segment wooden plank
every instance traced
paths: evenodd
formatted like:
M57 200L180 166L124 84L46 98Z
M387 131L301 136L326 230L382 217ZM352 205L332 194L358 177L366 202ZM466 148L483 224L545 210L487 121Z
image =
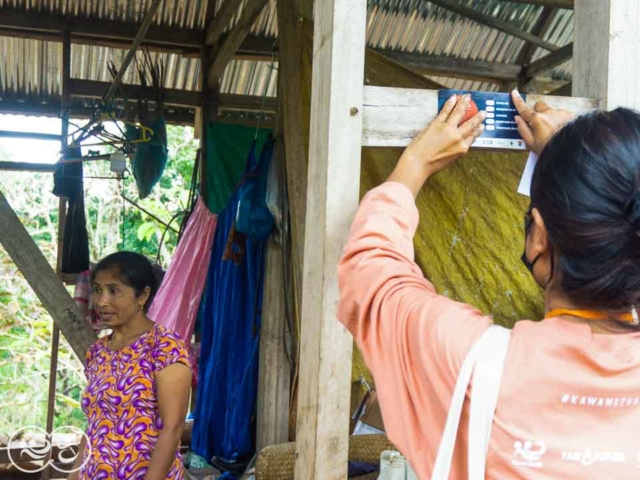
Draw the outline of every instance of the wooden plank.
M516 37L550 51L555 51L558 47L552 43L548 42L537 36L503 21L498 20L494 17L480 12L473 8L467 7L461 4L456 0L429 0L431 3L483 24Z
M359 202L362 112L367 4L366 0L327 0L315 3L313 70L306 231L314 230L314 235L306 235L303 288L295 478L309 480L334 480L347 478L347 471L351 372L353 340L335 318L339 295L336 266L347 238L350 225Z
M224 30L229 24L233 16L238 13L238 10L242 0L224 0L218 12L214 16L208 27L206 37L206 45L215 45L219 40Z
M61 141L61 135L55 134L50 134L31 132L24 132L10 131L0 130L0 138L28 139L33 140L56 141Z
M395 61L409 68L424 74L448 77L494 82L500 82L512 80L517 80L522 68L520 65L514 64L471 60L446 56L388 50L377 50L382 54Z
M637 85L640 80L640 37L637 32L640 21L640 0L580 0L576 3L574 16L575 30L575 41L573 85L573 96L588 96L599 100L601 109L613 109L620 106L640 109L640 90Z
M305 238L308 160L309 114L310 105L308 98L306 102L302 92L308 88L302 76L304 67L303 50L308 41L298 20L300 16L299 5L295 0L279 0L277 4L277 18L279 29L278 79L279 83L278 101L283 124L285 159L285 166L290 217L291 247L291 255L293 282L293 289L295 297L296 317L300 319L300 310L302 302L302 286Z
M414 137L435 118L438 112L438 90L407 89L366 86L364 90L363 126L362 139L363 146L392 147L406 147ZM532 105L538 100L543 100L554 107L565 109L579 113L584 113L592 110L597 107L597 103L593 100L581 98L535 95L527 95L527 103Z
M551 69L568 61L572 58L574 48L573 43L570 43L557 50L527 65L525 69L525 76L528 78L532 78L543 72Z
M219 106L221 110L264 111L275 113L276 109L276 100L272 97L267 98L262 109L263 99L258 96L230 94L219 94ZM73 97L101 98L110 84L107 82L73 79L70 82L70 92ZM170 89L163 89L163 97L165 105L189 106L193 107L202 105L202 93L197 91ZM141 98L154 101L156 95L153 89L139 85L122 84L121 88L125 96L130 100Z
M228 64L234 56L250 31L251 28L267 3L267 0L247 0L240 17L221 44L216 47L215 56L213 63L208 73L208 83L210 88L214 87L222 76Z
M260 335L260 349L257 406L257 451L260 452L264 447L288 442L291 366L287 357L285 341L286 327L286 318L284 288L283 251L281 245L271 238L266 249L265 278Z
M96 340L96 336L66 289L22 224L2 193L0 191L0 242L21 272L66 338L79 359L83 360L88 347Z

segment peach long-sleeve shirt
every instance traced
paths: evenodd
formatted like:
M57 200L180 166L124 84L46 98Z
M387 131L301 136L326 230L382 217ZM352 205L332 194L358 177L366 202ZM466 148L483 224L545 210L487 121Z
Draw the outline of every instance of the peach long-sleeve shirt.
M339 270L341 295L338 317L354 336L375 379L387 434L402 453L407 456L420 479L429 479L457 377L465 356L492 320L471 306L459 303L438 294L414 261L413 238L420 218L411 192L401 183L387 183L368 193L359 208ZM539 322L519 321L513 329L491 436L486 479L639 479L640 473L640 333L606 335L593 334L589 326L556 318ZM451 479L466 479L467 434L469 406L467 397L455 452Z

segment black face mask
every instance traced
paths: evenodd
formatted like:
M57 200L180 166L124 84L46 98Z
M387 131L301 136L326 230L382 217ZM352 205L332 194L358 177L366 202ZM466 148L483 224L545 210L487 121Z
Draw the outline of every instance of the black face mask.
M521 261L530 272L533 275L534 266L539 259L541 255L536 256L533 261L529 261L527 257L526 250L526 242L531 226L533 222L532 211L532 207L530 207L525 217L524 222L525 244L525 248L523 253L521 257Z

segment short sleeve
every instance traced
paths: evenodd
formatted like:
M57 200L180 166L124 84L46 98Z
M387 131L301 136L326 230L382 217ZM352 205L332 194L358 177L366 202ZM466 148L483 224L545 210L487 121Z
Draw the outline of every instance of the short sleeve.
M91 345L88 349L85 356L84 371L85 375L88 379L89 369L90 365L94 358L96 354L96 351L98 347L100 340L99 340L91 344Z
M187 347L184 341L174 333L165 330L160 332L156 339L152 354L154 372L158 372L173 364L181 363L192 369L192 366Z

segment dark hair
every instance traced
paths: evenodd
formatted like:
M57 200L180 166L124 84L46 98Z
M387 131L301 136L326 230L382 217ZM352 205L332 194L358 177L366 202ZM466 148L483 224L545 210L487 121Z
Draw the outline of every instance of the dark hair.
M102 271L112 271L116 272L120 280L126 285L134 289L136 296L140 296L146 287L150 287L150 296L144 306L144 311L147 312L150 307L158 289L158 281L153 267L150 261L145 257L137 253L124 251L111 254L101 259L91 273L91 283L93 283L97 274Z
M636 304L640 309L640 114L624 107L610 112L598 111L578 118L557 133L542 152L533 177L531 194L533 206L537 207L543 217L554 253L554 277L559 277L557 286L568 299L581 308L627 312Z

